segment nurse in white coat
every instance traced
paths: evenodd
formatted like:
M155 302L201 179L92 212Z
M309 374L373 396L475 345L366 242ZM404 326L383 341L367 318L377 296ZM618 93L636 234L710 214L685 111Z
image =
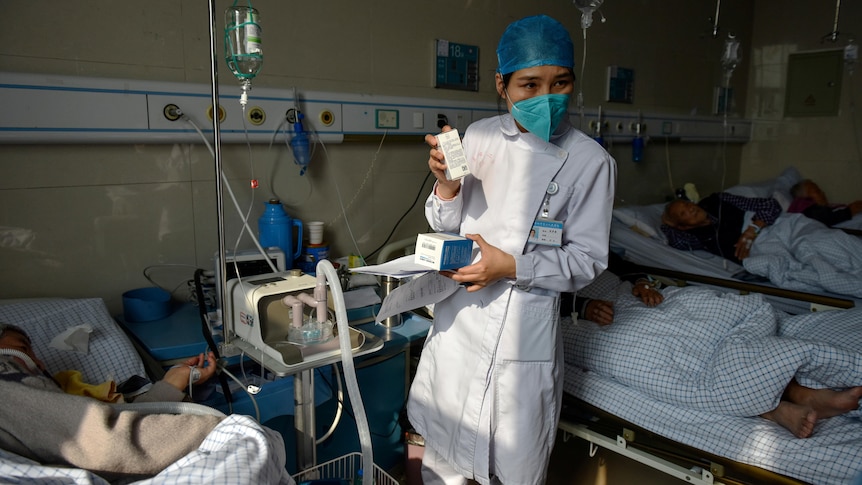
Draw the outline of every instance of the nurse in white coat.
M473 264L446 274L465 287L434 307L435 319L424 348L408 402L409 421L424 438L423 483L465 483L470 478L480 483L543 484L559 416L562 391L562 349L558 324L559 293L584 287L607 266L609 229L616 176L615 160L596 142L569 125L567 109L574 86L574 54L570 35L560 23L544 15L514 21L506 30L499 43L496 88L509 113L475 122L467 129L463 141L471 174L460 180L448 181L434 135L425 136L431 146L429 166L438 180L426 203L426 217L434 230L461 233L476 242L480 252Z

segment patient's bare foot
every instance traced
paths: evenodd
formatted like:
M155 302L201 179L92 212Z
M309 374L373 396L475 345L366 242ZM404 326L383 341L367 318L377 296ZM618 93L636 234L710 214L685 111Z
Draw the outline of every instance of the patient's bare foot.
M777 423L790 431L798 438L807 438L812 434L816 422L818 418L816 411L809 407L782 400L776 409L760 416Z
M809 406L817 412L818 418L827 418L843 414L856 409L859 407L859 401L862 396L862 386L858 386L840 391L836 391L829 389L815 389L804 387L793 381L788 385L785 396L787 400L800 405Z

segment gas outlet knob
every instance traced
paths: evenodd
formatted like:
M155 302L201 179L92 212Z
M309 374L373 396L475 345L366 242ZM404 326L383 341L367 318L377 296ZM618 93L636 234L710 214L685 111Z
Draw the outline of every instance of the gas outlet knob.
M262 125L265 121L266 115L263 109L256 106L249 109L247 117L250 123L254 125L258 126Z
M320 113L319 118L322 124L326 126L331 126L334 122L334 116L332 112L328 110L325 110Z

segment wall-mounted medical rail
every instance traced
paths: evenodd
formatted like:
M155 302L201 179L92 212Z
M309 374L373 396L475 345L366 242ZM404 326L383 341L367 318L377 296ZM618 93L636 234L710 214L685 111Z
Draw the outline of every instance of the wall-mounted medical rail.
M473 121L499 114L501 109L490 94L477 94L474 101L296 90L256 87L250 91L246 109L240 105L240 91L234 84L219 86L219 109L213 109L212 86L201 84L36 74L0 71L0 143L9 144L117 144L202 143L193 126L181 121L176 108L200 126L210 126L215 115L221 119L219 130L222 143L271 143L276 133L291 129L285 122L288 111L298 106L305 116L304 127L323 142L338 143L386 135L391 141L404 135L411 137L438 132L442 122L462 131ZM636 135L635 125L640 124L640 135L661 142L666 139L675 143L747 143L751 137L751 122L746 119L639 111L626 112L601 109L601 135L607 143L630 144ZM572 106L570 113L572 124L593 136L600 108L585 109L582 118Z

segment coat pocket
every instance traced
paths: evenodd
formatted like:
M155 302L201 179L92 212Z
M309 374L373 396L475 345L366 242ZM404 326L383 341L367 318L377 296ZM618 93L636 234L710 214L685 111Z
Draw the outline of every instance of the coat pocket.
M503 361L534 362L548 362L554 360L557 337L559 316L557 311L558 295L550 295L537 292L528 292L514 287L511 291L503 323L503 327L499 347L499 358Z

